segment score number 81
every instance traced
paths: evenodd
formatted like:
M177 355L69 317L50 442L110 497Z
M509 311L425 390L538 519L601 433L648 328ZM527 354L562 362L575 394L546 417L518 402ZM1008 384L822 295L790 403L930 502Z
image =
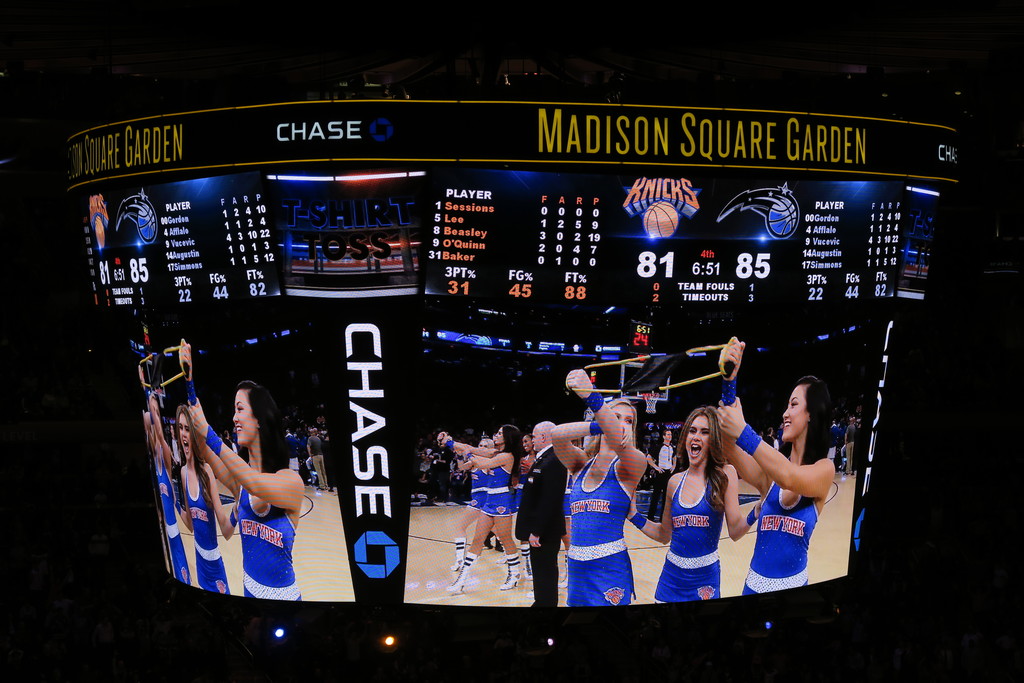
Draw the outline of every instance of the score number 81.
M738 279L748 279L753 276L759 279L767 278L771 271L770 261L771 253L761 253L753 254L744 252L739 254L737 258L736 275ZM660 258L653 252L649 251L640 252L636 271L639 276L645 278L654 277L657 273L659 265L664 265L664 278L672 278L674 274L674 252L669 252Z

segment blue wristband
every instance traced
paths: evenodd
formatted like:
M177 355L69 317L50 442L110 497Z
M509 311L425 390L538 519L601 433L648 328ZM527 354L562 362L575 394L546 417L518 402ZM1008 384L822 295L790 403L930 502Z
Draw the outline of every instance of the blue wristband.
M590 422L589 425L590 435L599 435L603 433L599 423L595 420Z
M647 520L639 511L628 519L636 528L642 530L647 522Z
M753 526L757 518L756 513L756 506L751 509L747 516L746 521L749 526Z
M746 453L752 456L757 448L762 442L760 437L748 423L736 441L737 446Z
M735 379L731 380L722 379L722 387L721 400L723 404L727 406L735 404L736 394L736 387L737 383Z
M447 448L454 451L454 440L450 438L449 438L443 445Z
M587 406L596 413L599 409L605 405L602 395L595 391L589 394L584 400Z
M198 405L198 400L195 391L195 386L193 380L186 380L185 384L187 393L187 398L189 405L194 406Z
M206 437L206 444L215 455L219 456L223 443L222 441L216 433L212 426L208 426L208 429Z

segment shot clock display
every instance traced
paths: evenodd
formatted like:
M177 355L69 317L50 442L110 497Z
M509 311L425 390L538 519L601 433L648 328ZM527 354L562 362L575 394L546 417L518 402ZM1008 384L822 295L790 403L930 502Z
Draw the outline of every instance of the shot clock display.
M149 184L94 193L89 196L88 221L83 231L95 302L100 305L133 307L199 301L265 297L279 294L277 271L277 249L266 197L257 172L163 184Z
M897 182L774 180L741 181L692 176L610 176L471 170L446 170L435 173L430 205L435 210L427 247L427 292L433 294L609 304L739 304L893 297L904 252L904 184Z
M648 353L653 349L652 341L653 327L649 322L635 321L630 321L629 336L629 342L627 346L627 351L640 355Z

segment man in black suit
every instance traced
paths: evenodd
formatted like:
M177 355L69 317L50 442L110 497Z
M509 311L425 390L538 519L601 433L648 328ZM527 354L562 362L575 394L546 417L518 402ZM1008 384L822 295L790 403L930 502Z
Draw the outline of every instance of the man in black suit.
M557 555L565 529L563 502L567 478L567 470L554 453L551 444L551 431L555 425L551 422L541 422L534 427L533 438L537 456L524 484L515 530L518 538L524 542L529 542L532 548L531 553L535 601L533 607L553 607L558 605L558 570Z

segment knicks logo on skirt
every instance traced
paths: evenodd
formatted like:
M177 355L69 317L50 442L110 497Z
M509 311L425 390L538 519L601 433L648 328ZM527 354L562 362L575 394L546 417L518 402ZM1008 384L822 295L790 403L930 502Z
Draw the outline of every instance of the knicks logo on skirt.
M603 594L607 602L608 602L612 605L619 605L622 600L625 596L625 591L621 588L615 587L607 590Z
M713 586L703 586L697 589L697 593L701 600L709 600L714 598L716 590Z

